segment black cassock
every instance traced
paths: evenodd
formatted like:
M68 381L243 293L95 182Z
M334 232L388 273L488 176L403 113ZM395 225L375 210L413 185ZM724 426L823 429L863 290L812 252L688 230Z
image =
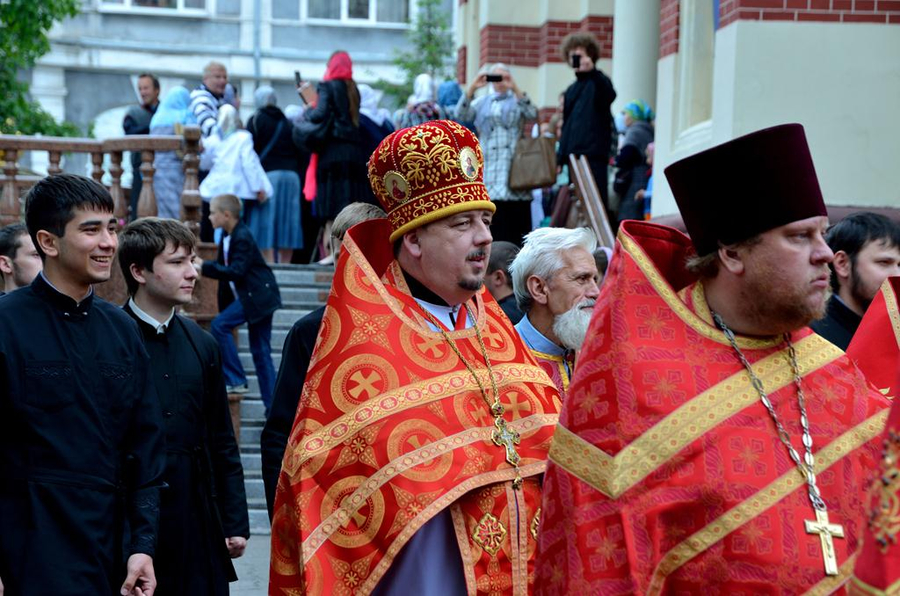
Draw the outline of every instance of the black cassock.
M108 594L117 593L124 579L126 557L137 552L154 555L160 488L165 464L164 434L158 401L148 376L149 360L134 321L115 306L91 295L79 304L54 289L39 275L31 285L0 298L0 575L8 596ZM123 538L126 519L132 531L126 544Z
M192 321L176 315L162 334L135 316L127 304L124 310L135 317L143 335L151 363L150 370L159 398L166 431L167 465L164 478L168 486L162 491L158 547L154 563L158 582L157 595L228 595L228 582L237 579L225 543L225 537L249 536L248 512L240 454L234 435L221 368L219 350L214 338Z

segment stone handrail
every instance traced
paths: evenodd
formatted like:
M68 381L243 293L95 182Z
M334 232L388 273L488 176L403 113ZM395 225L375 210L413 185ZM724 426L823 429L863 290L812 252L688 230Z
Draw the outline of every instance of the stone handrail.
M105 153L110 155L110 193L115 203L115 215L123 220L157 214L157 207L153 184L154 167L153 162L156 151L172 151L183 150L185 181L182 193L182 220L186 222L195 234L199 233L200 212L199 179L199 149L200 131L198 126L184 126L183 136L133 135L100 140L79 138L0 135L0 152L4 155L2 193L0 197L0 220L6 224L21 219L20 190L21 183L32 184L37 180L32 177L19 177L18 157L22 151L47 151L49 160L48 175L61 173L60 163L63 153L90 153L92 165L91 177L99 183L104 175L103 162ZM143 182L137 214L129 214L129 203L121 186L122 160L124 151L141 152L141 163L140 170Z

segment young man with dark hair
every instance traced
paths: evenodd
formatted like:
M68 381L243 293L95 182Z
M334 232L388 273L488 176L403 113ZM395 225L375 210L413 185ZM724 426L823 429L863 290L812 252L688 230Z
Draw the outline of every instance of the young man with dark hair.
M900 225L879 213L861 212L850 215L830 228L825 239L834 253L834 259L831 265L831 285L834 293L829 302L825 317L811 324L812 329L842 349L846 350L868 307L886 278L900 275Z
M211 202L209 220L214 228L222 228L225 234L220 244L217 259L194 265L203 276L219 280L218 295L219 315L212 321L211 332L219 344L223 360L223 369L229 393L246 393L248 389L247 379L231 332L236 327L247 322L250 348L259 381L261 397L267 412L271 406L275 377L275 371L271 356L271 334L273 314L281 305L280 293L273 273L266 263L249 229L241 220L241 202L236 196L227 194L214 197Z
M228 583L237 579L230 559L242 556L250 532L241 460L231 421L218 347L214 338L191 320L176 313L175 309L190 302L197 277L193 264L195 237L185 225L175 220L147 217L129 224L121 234L118 258L131 297L123 309L138 323L150 358L150 371L154 379L166 429L167 465L164 478L169 488L162 494L156 568L159 591L168 594L228 594Z
M2 295L30 284L41 270L42 262L25 225L21 223L15 223L0 229L0 274L3 284Z
M523 313L518 307L514 293L512 279L510 272L510 266L520 250L518 246L510 242L502 241L496 241L492 244L485 282L487 289L513 324L517 324L523 318Z
M576 80L566 90L564 94L562 133L560 137L557 164L567 165L570 154L586 156L604 204L608 208L608 167L612 141L612 119L610 108L617 95L610 79L596 65L600 57L600 45L591 33L581 31L569 34L561 43L560 50L566 63L574 70Z
M28 192L25 202L27 228L45 265L31 285L0 299L0 498L0 578L9 594L153 594L156 584L153 563L158 517L159 495L165 463L162 417L148 372L149 362L135 322L118 308L94 296L93 284L108 281L117 245L116 222L109 192L93 180L63 173L42 179Z

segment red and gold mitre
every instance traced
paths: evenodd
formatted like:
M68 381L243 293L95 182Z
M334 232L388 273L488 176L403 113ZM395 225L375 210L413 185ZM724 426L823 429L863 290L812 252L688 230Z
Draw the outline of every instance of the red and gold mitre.
M496 211L483 182L483 154L478 140L472 132L453 121L437 120L394 132L383 140L369 159L368 166L369 180L374 193L387 213L391 226L391 242L413 229L460 212L474 210Z

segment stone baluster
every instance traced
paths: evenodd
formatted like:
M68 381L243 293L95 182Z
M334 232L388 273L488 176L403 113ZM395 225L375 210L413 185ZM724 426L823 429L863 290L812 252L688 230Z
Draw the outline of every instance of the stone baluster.
M200 129L196 126L186 126L183 131L184 142L183 168L185 173L183 190L181 197L181 218L199 239L199 234L201 214L201 198L199 192L199 151Z
M153 150L142 150L141 155L142 162L140 169L142 180L142 186L138 201L138 210L137 217L157 216L158 209L153 186L153 178L155 171L153 164L155 153Z
M0 202L0 218L6 223L10 223L19 220L21 211L19 201L16 177L18 172L18 151L13 149L8 149L3 152L4 163L3 168L5 179L2 194L2 202Z
M61 158L61 151L55 150L49 150L48 153L48 162L49 160L48 171L47 169L49 175L57 175L63 172L60 166Z
M92 166L91 176L98 184L102 184L103 170L102 164L104 155L102 151L92 151L91 154Z
M128 201L125 198L121 183L121 178L123 171L121 164L123 157L123 152L119 150L114 150L110 152L110 165L109 170L111 177L110 193L115 205L114 215L121 221L126 221L130 218Z

